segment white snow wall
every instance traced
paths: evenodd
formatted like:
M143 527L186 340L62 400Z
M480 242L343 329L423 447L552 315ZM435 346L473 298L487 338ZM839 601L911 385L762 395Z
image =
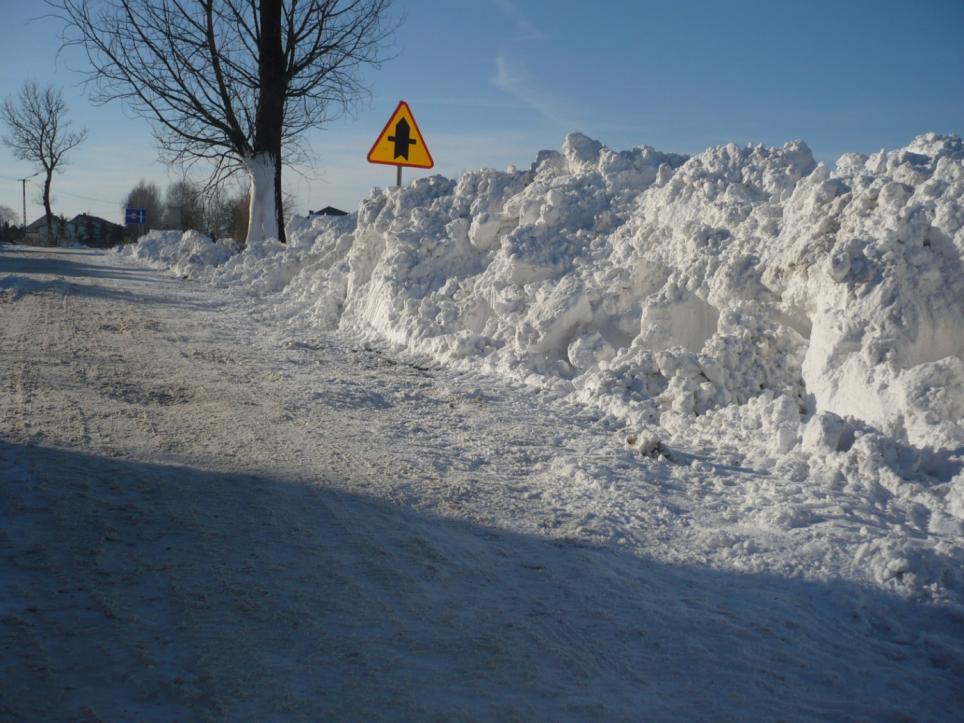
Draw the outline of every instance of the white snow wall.
M750 571L779 569L787 553L811 576L841 575L930 600L964 601L964 148L959 137L928 134L895 151L841 157L833 169L817 162L799 140L779 148L719 146L688 159L644 147L616 153L581 135L568 136L561 153L541 152L530 170L476 171L456 180L426 177L400 189L374 190L353 216L296 220L288 227L288 246L272 240L251 243L239 254L231 241L214 244L196 234L152 234L125 251L158 266L262 298L255 308L299 336L321 327L410 349L456 367L508 376L576 404L589 405L623 421L612 444L635 449L658 481L682 464L691 470L683 496L705 500L707 517L690 517L681 525L717 551L717 562ZM607 500L605 475L595 460L570 460L561 448L559 466L533 474L566 474L583 467L600 480L591 487Z
M692 416L767 393L792 399L807 413L825 411L860 420L913 445L954 449L964 444L961 422L964 411L964 147L957 136L922 135L905 148L866 156L845 154L833 170L816 162L806 144L796 140L780 148L719 146L689 159L643 147L616 153L576 133L567 137L562 153L542 152L530 171L476 171L453 181L438 176L419 180L402 189L375 190L360 206L354 222L301 221L290 241L308 265L293 279L277 309L284 314L310 314L317 323L378 336L451 363L478 366L569 394L639 422L672 424L674 415Z
M832 169L816 162L806 144L796 140L779 148L718 146L691 158L642 147L617 153L580 134L568 136L561 152L542 151L530 170L473 171L454 181L438 176L420 179L400 189L375 189L354 215L341 219L297 219L289 230L289 247L273 242L254 243L219 267L195 266L196 274L257 293L274 292L277 315L392 342L452 364L507 375L599 407L638 426L655 425L680 435L699 417L760 398L775 409L795 409L801 424L819 411L871 426L894 440L920 447L960 451L964 444L964 277L964 147L957 136L921 135L905 148L871 155L845 154ZM774 451L784 451L804 439L792 426L774 438Z

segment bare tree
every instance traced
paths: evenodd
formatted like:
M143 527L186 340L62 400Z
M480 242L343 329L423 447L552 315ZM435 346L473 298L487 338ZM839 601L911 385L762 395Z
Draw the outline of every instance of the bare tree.
M391 0L64 0L47 0L65 19L64 45L82 46L91 65L95 101L120 100L151 122L166 160L189 164L203 159L215 163L211 184L242 168L250 179L248 242L272 236L284 241L282 160L300 147L297 140L307 129L321 126L344 113L365 91L358 74L365 65L380 65L383 45L393 29L386 19Z
M204 225L207 233L214 238L229 238L242 242L247 237L249 200L247 188L238 187L230 188L225 183L212 188L205 194L204 205Z
M191 229L200 230L203 223L203 201L200 188L194 182L185 178L169 184L165 193L164 210L164 222L167 227L173 229L186 230Z
M126 196L122 204L122 208L132 208L145 209L147 213L147 228L162 228L162 209L161 192L156 184L148 183L142 179Z
M17 225L17 217L15 212L11 209L5 206L0 205L0 243L4 243L13 242L19 234L19 228Z
M18 159L38 164L45 174L42 197L45 213L48 243L53 239L53 215L50 203L50 194L53 174L66 162L66 154L86 139L86 130L70 131L70 122L66 120L67 107L60 91L51 86L43 88L34 81L28 81L23 84L16 100L8 97L0 108L0 115L9 132L1 139Z

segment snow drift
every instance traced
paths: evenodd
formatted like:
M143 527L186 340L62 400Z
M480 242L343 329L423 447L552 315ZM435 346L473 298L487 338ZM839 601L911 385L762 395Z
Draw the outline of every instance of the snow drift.
M192 277L203 272L206 268L223 263L239 251L240 247L235 241L227 239L214 242L206 236L196 231L151 231L139 239L135 245L119 247L118 251L139 260L148 265L157 268L168 269L181 276Z
M351 217L295 219L286 246L268 241L234 253L230 242L213 243L195 235L150 235L126 252L184 275L265 295L277 317L386 341L450 364L514 378L621 419L652 454L666 448L732 450L756 466L805 480L815 495L844 490L876 504L919 508L931 519L931 539L921 542L895 531L870 540L855 560L882 584L917 590L963 590L964 451L964 145L957 136L921 135L903 149L841 156L834 169L816 161L807 145L797 140L778 148L718 146L690 158L643 147L617 153L580 134L572 134L559 152L542 151L529 170L479 170L453 180L434 175L399 189L375 189ZM802 502L757 522L782 529L809 524Z

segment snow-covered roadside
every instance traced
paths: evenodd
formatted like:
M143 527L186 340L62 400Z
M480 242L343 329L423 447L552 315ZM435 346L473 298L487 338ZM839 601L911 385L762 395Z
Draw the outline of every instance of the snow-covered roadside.
M753 515L786 497L788 482L773 472L731 464L719 455L670 450L670 459L642 457L617 421L520 383L411 363L347 336L252 319L267 307L243 308L237 296L154 272L97 251L17 248L0 253L0 584L0 718L18 720L255 720L399 719L548 720L945 720L963 705L964 620L958 608L876 590L851 563L858 535L851 526L869 505L855 494L852 517L834 508L850 503L842 493L810 511L825 520L785 532L762 525Z
M833 170L817 162L802 141L776 148L720 146L688 159L643 147L616 153L576 133L568 137L561 153L542 151L529 171L477 171L455 181L433 176L400 189L377 190L347 219L295 220L287 247L268 241L236 253L193 235L151 235L124 253L257 298L262 312L293 325L329 330L429 356L456 368L519 380L563 401L595 409L620 421L641 465L688 465L686 496L717 517L702 517L692 543L729 569L786 570L815 577L838 575L929 599L961 601L964 594L964 274L964 145L957 137L922 135L905 148L866 156L844 155ZM545 473L605 487L607 473L578 458L561 455ZM725 470L742 471L732 485Z

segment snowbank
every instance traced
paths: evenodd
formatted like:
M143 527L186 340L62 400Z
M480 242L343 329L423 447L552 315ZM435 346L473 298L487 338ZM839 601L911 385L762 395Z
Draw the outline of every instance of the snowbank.
M351 217L297 221L289 230L290 246L268 241L231 256L229 247L187 235L148 235L129 253L191 277L267 295L277 317L389 342L453 365L510 377L616 416L655 449L737 450L740 461L810 486L797 502L775 501L755 523L778 530L818 523L805 510L813 495L847 494L864 504L930 519L929 538L912 542L899 529L872 535L854 560L882 585L913 591L964 590L964 472L964 144L955 136L921 135L904 149L841 156L834 169L815 161L807 145L797 140L779 148L718 146L692 158L644 147L617 153L580 134L572 134L560 152L542 151L529 170L476 170L454 181L437 176L418 180L401 189L375 189Z
M117 253L135 258L155 268L169 269L177 275L192 278L200 277L209 268L225 262L238 253L240 247L235 241L226 239L214 242L208 237L196 231L151 231L139 239L136 244L117 247Z

